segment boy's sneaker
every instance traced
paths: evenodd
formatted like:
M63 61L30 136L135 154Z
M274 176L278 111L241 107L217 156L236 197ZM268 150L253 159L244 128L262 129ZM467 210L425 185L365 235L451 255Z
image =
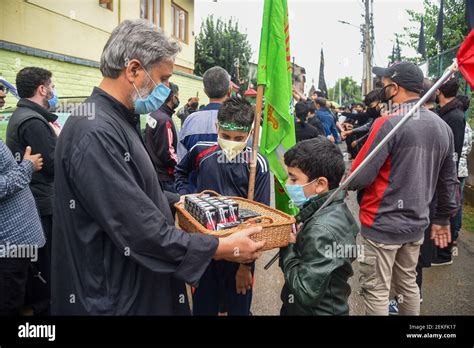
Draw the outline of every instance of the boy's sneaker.
M398 315L399 313L398 304L397 300L394 299L389 302L389 315Z

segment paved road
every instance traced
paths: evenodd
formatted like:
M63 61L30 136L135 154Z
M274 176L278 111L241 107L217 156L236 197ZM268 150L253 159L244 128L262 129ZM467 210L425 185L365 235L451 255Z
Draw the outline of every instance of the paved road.
M423 296L424 301L421 307L421 315L474 315L474 233L462 231L459 241L458 252L452 265L425 269L424 273ZM275 249L267 252L256 262L256 277L252 310L253 315L278 315L281 307L280 292L284 282L282 273L276 262L267 272L262 268L271 258L275 253ZM351 315L364 315L361 298L358 294L359 288L358 277L359 277L357 261L353 263L354 275L350 280L352 292L349 302ZM358 212L353 195L349 198L349 205L353 213Z
M454 259L454 264L447 266L428 268L424 270L423 299L421 310L421 315L474 315L474 232L462 231L459 239L458 254ZM281 307L280 293L284 282L281 270L276 263L267 271L262 268L272 258L276 250L266 251L256 264L256 276L252 309L253 315L278 315ZM359 276L357 260L353 263L354 275L350 280L352 291L349 301L351 315L364 315L362 300L358 294L360 288L358 280ZM358 218L358 207L355 194L351 193L347 201L349 207L354 216Z

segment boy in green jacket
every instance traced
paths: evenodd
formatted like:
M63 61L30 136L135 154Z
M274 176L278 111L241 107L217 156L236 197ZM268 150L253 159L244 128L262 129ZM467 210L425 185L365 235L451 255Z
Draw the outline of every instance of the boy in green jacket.
M345 193L341 192L335 200L321 211L316 212L338 186L345 171L343 156L338 147L322 136L313 139L300 142L288 151L284 157L288 170L289 176L286 187L291 200L301 209L297 219L299 232L293 236L289 246L280 250L280 266L284 274L285 282L281 296L283 303L280 315L349 315L348 299L351 291L348 280L353 274L351 263L357 256L356 235L360 229L344 201Z

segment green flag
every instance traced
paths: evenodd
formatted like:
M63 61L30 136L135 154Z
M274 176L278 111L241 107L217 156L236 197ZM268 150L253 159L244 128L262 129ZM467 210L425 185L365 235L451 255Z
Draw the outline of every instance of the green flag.
M292 71L290 54L288 12L287 0L265 0L258 67L258 84L265 85L265 101L264 118L260 148L260 152L267 157L272 171L275 177L275 195L276 209L295 215L298 210L292 205L284 188L288 177L283 158L284 153L296 143L294 119L290 112L290 105L292 97Z

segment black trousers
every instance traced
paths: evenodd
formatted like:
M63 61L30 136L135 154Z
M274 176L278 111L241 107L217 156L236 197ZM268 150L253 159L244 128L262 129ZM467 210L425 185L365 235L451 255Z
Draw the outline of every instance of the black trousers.
M30 259L22 258L0 258L0 315L20 315L24 303L28 269L30 263Z
M48 215L46 216L41 216L42 225L46 240L46 245L38 250L38 258L36 262L31 262L28 273L28 279L26 289L25 305L31 307L33 310L34 315L50 315L51 289L51 251L52 229L52 215Z
M229 316L249 316L251 307L252 295L252 290L247 291L245 295L241 294L237 294L235 277L240 264L226 261L218 261L212 260L210 264L199 281L199 286L193 290L193 316L215 316L220 312L227 312ZM252 266L251 271L254 275L254 266Z
M437 203L437 197L435 196L430 204L429 209L430 224L429 225L424 232L424 240L422 245L420 248L420 254L416 268L416 281L421 292L422 287L423 273L423 268L427 268L431 267L431 263L435 255L436 251L436 247L431 237L431 230L432 226L431 221L433 218Z

